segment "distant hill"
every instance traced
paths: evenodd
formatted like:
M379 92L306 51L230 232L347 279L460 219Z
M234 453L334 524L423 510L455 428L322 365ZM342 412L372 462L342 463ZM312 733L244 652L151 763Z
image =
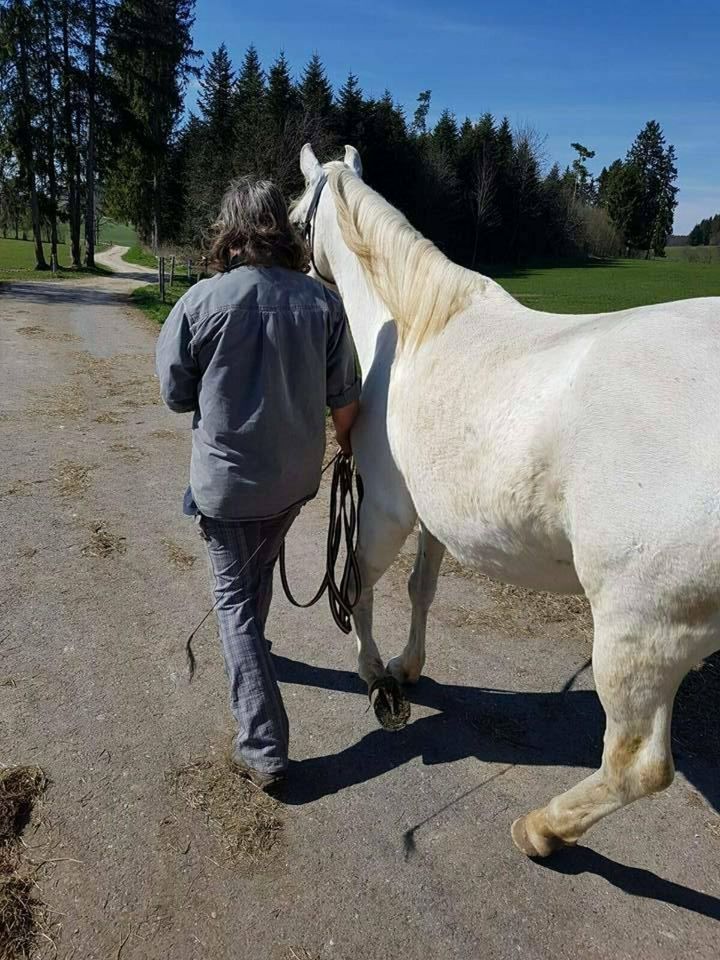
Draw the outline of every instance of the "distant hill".
M689 240L688 235L673 235L667 240L666 247L686 246Z

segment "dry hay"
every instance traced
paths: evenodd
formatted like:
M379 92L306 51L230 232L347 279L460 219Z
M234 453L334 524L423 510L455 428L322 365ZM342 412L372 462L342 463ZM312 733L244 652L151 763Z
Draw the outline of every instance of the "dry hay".
M159 382L154 375L143 378L137 378L126 381L122 384L122 389L118 393L131 392L130 396L123 397L120 402L128 409L135 409L147 405L158 405L161 401Z
M160 394L158 381L154 375L139 376L138 372L145 369L152 370L151 359L146 355L118 354L111 357L96 357L86 352L75 354L74 358L77 364L74 374L88 376L94 385L100 388L102 399L111 399L122 404L125 408L133 409L150 404L160 403Z
M86 400L79 395L76 387L71 384L64 384L45 394L40 398L41 402L31 413L41 417L56 416L60 418L79 418L85 416L87 411Z
M160 440L177 441L185 441L187 438L187 433L168 429L159 429L147 434L151 438Z
M285 960L320 960L319 955L310 953L306 948L294 948L290 947L286 955Z
M116 554L124 554L126 550L126 537L110 533L102 520L95 520L92 525L92 532L90 542L83 547L81 551L84 556L106 558Z
M39 339L51 341L66 342L77 341L81 338L73 334L58 331L52 332L40 326L33 326L16 327L16 332L31 339Z
M98 415L94 418L94 422L106 424L119 424L123 422L122 418L115 413L111 412L107 412Z
M138 463L145 457L145 453L137 447L127 444L121 441L116 441L110 444L109 449L114 453L119 454L118 458L124 462L133 464Z
M19 480L14 482L8 487L3 490L0 490L0 500L5 498L26 496L30 495L32 487L28 481L24 480Z
M162 540L167 558L171 565L178 569L183 570L189 569L195 564L197 557L188 553L181 547L177 544L169 539Z
M89 474L96 466L80 464L72 461L61 461L58 465L56 474L53 478L58 485L62 496L76 496L84 492L89 484Z
M191 809L202 811L226 854L227 861L235 862L246 860L256 862L270 854L280 838L283 824L278 812L280 808L278 802L245 779L227 758L198 760L167 774L167 778Z
M29 821L34 806L48 783L43 773L38 767L16 767L0 771L0 960L26 960L30 957L37 939L46 923L46 909L36 894L35 870L22 859L19 837Z

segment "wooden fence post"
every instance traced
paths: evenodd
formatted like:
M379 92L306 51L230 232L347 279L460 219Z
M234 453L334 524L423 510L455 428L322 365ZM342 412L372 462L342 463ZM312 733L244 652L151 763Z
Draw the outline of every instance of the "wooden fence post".
M159 286L160 290L161 302L164 303L165 301L165 259L162 255L159 258Z
M190 259L188 259L186 264L187 268L187 280L190 282L192 279L192 263Z
M175 272L175 266L176 258L174 254L171 259L170 283L171 289L174 282Z

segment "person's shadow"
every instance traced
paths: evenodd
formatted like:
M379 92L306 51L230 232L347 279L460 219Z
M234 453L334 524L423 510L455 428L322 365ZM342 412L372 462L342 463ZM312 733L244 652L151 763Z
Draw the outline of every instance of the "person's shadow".
M411 701L440 711L413 721L402 731L389 733L379 727L338 753L291 763L286 804L301 805L374 778L419 757L428 765L443 764L473 756L487 763L597 768L601 758L604 716L595 691L564 689L556 692L528 693L439 683L426 676L405 692ZM673 727L675 764L716 810L720 810L720 779L716 763L720 755L720 654L714 655L701 670L691 672L678 697ZM550 870L571 874L593 872L631 895L657 899L720 920L720 900L663 879L650 872L618 864L585 847L577 847L542 862ZM309 665L280 656L273 655L279 681L312 686L364 697L365 686L354 673ZM405 854L413 852L415 827L405 833Z

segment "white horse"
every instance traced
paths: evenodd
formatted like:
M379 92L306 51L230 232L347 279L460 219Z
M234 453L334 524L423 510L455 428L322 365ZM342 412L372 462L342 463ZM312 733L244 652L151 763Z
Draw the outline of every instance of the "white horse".
M337 286L345 304L364 377L361 415L352 439L365 490L358 549L364 588L355 612L360 674L369 684L385 673L372 633L372 588L395 558L419 515L422 535L410 584L412 623L407 647L386 668L398 682L416 682L424 665L426 622L445 546L460 561L494 578L537 589L587 594L594 618L593 666L596 688L607 716L601 769L512 825L512 840L529 856L543 856L576 840L601 818L635 800L668 787L674 776L669 729L675 692L688 669L720 647L720 298L704 298L595 315L555 315L525 308L491 280L453 264L361 179L360 157L347 146L344 161L320 165L308 144L300 156L307 187L295 208L295 219L312 218L313 264L318 275Z

